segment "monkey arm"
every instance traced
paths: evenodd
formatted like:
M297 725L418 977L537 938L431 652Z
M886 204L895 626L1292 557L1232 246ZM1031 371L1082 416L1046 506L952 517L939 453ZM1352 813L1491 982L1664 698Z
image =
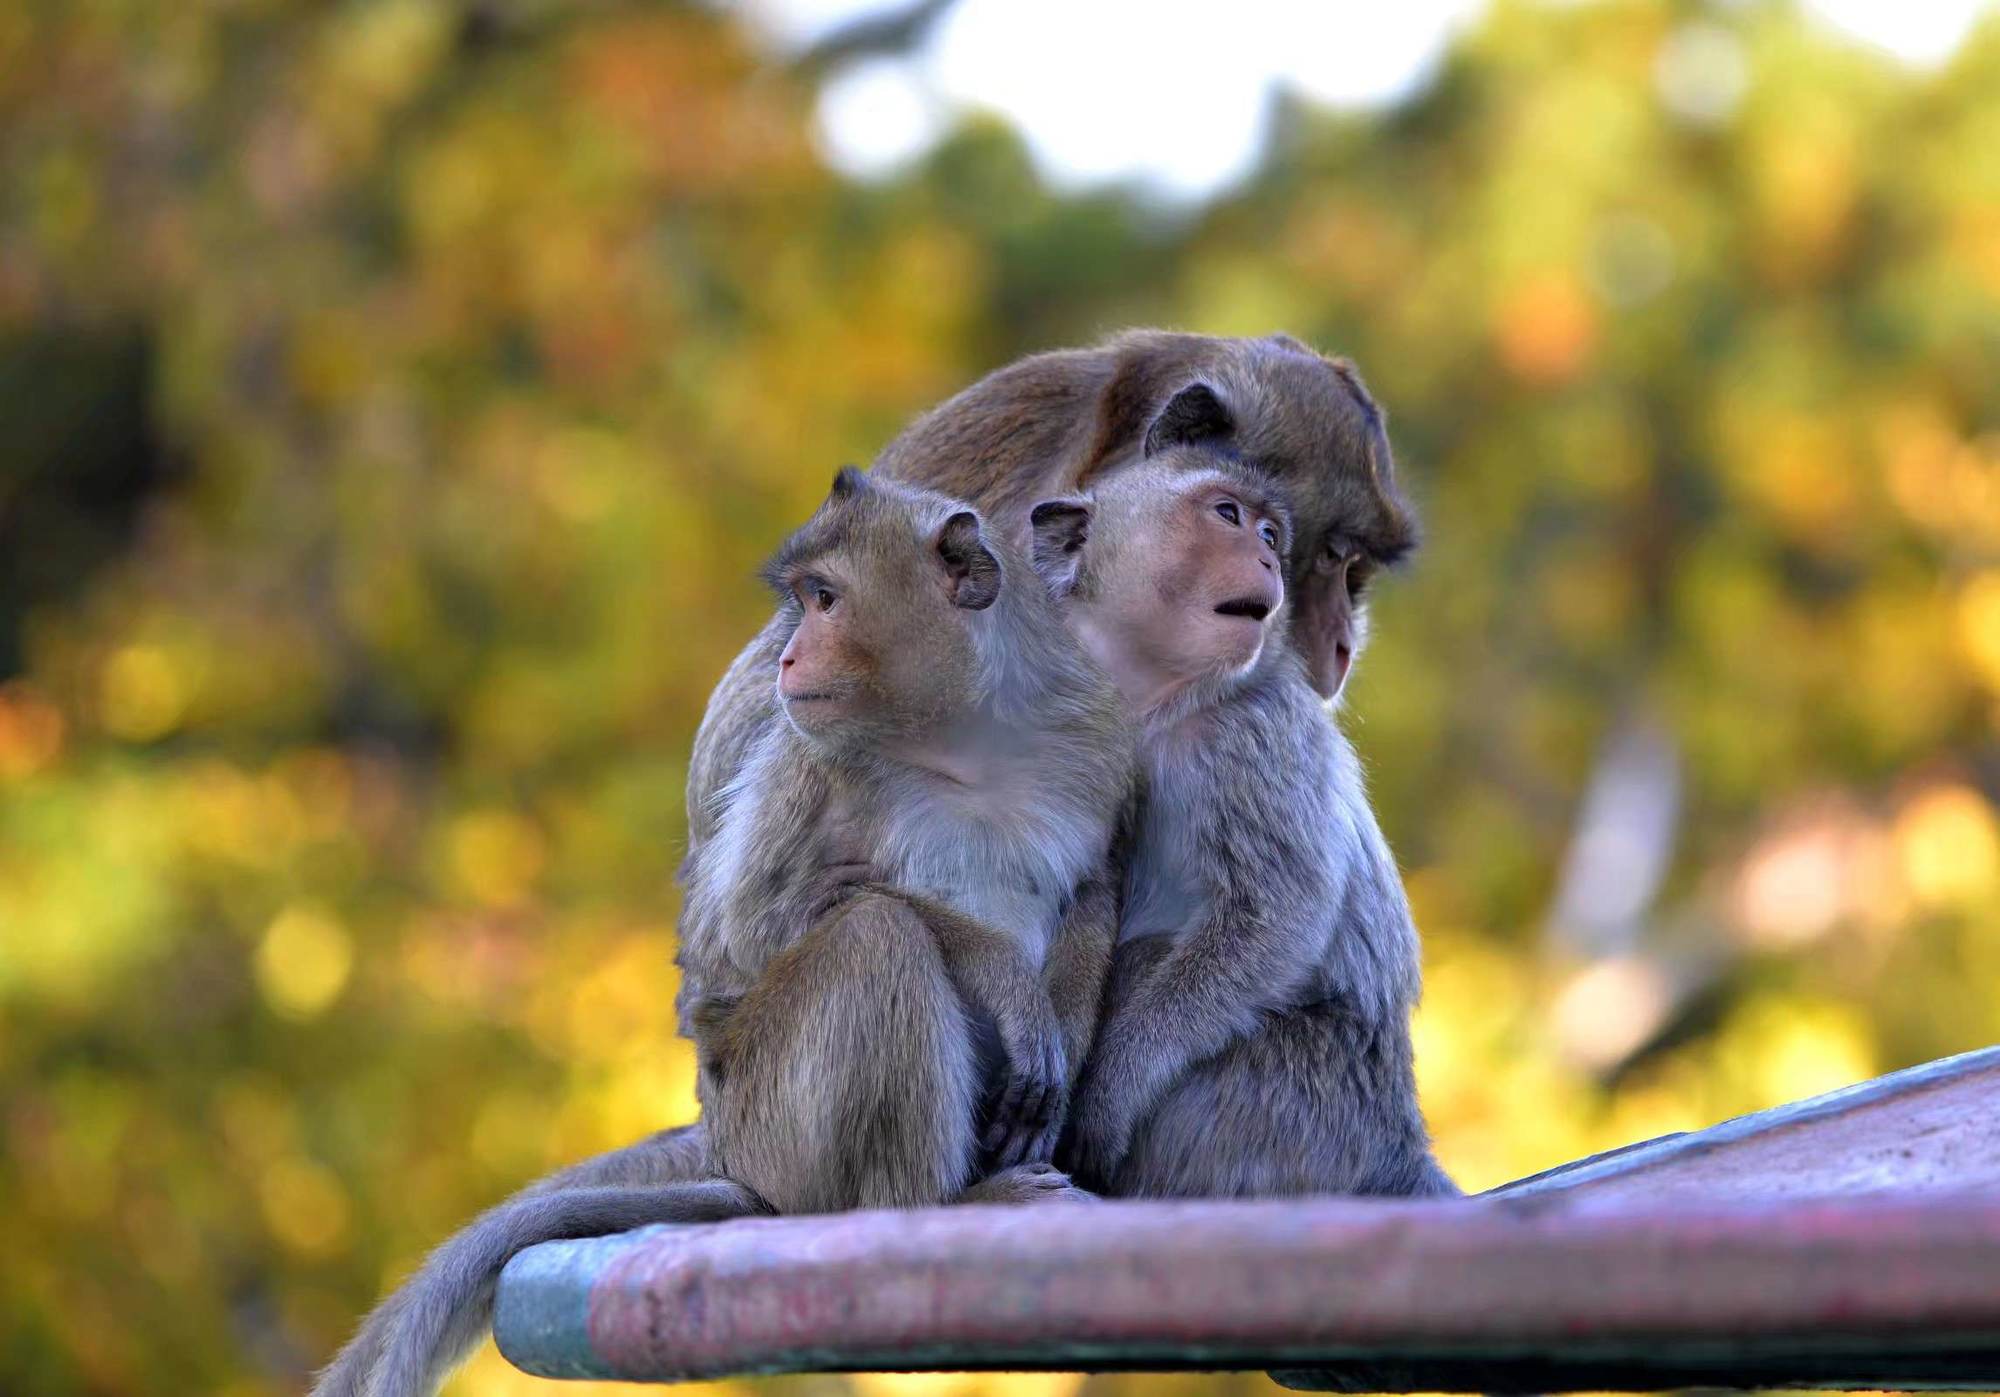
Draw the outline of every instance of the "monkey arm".
M1273 924L1259 900L1229 899L1194 930L1160 951L1150 944L1167 938L1148 938L1120 951L1114 977L1114 1002L1094 1046L1074 1111L1075 1169L1084 1179L1109 1181L1126 1154L1137 1126L1151 1114L1166 1091L1194 1066L1253 1029L1266 1013L1293 1002L1307 983L1314 963L1301 954L1295 929ZM1146 957L1134 970L1125 968L1131 957Z
M1068 1102L1068 1073L1064 1031L1049 994L1015 939L934 899L884 886L874 890L901 898L918 914L936 938L946 971L962 999L993 1016L1007 1061L1006 1074L989 1106L981 1143L994 1169L1051 1158Z
M1182 774L1190 798L1154 807L1163 820L1182 822L1182 873L1199 892L1199 912L1184 932L1139 938L1118 948L1112 979L1112 997L1079 1090L1072 1135L1076 1171L1089 1181L1108 1183L1129 1149L1134 1133L1168 1089L1192 1068L1256 1027L1268 1012L1298 1004L1325 961L1329 936L1351 880L1335 852L1352 838L1353 820L1322 784L1288 780L1244 781L1242 772L1327 770L1335 755L1331 728L1300 684L1267 702L1234 704L1230 722L1216 722Z
M1083 882L1057 929L1041 975L1062 1037L1066 1061L1065 1086L1073 1090L1099 1024L1118 926L1118 900L1111 877L1104 873Z

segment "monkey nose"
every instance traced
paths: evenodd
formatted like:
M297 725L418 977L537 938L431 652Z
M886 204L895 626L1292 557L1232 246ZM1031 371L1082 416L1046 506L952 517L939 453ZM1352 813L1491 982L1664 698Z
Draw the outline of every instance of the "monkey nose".
M794 665L796 658L788 654L781 656L781 668L788 669Z

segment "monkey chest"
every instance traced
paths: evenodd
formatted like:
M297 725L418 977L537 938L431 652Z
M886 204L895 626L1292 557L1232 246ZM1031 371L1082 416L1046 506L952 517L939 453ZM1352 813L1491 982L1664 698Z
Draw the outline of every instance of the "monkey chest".
M1039 966L1045 957L1064 895L1077 879L1064 884L1065 870L1035 856L1033 848L977 821L914 821L888 832L892 882L943 903L1016 941L1032 964Z
M1118 942L1154 937L1179 937L1203 923L1212 905L1217 872L1207 851L1215 846L1214 831L1206 827L1220 817L1216 802L1181 788L1177 782L1155 775L1148 785L1129 844Z

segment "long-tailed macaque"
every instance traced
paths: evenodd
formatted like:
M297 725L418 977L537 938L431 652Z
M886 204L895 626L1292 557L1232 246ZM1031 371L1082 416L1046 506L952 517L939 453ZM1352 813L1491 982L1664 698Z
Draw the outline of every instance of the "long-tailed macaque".
M967 502L1017 541L1032 502L1092 486L1145 457L1147 444L1211 439L1284 484L1292 499L1295 536L1285 572L1294 600L1293 638L1315 686L1328 697L1338 691L1359 624L1348 608L1349 590L1368 564L1334 522L1376 508L1408 534L1381 415L1349 363L1321 356L1288 336L1236 339L1136 330L1091 348L1037 354L1001 368L918 419L880 454L873 476L932 488ZM374 1312L313 1390L318 1397L426 1394L481 1336L490 1318L493 1285L508 1256L538 1241L579 1235L595 1203L569 1204L563 1194L607 1187L642 1187L656 1213L627 1223L673 1220L679 1210L716 1209L715 1189L694 1197L656 1192L675 1182L711 1180L718 1171L706 1118L548 1177L502 1204L440 1247L420 1271ZM696 740L688 787L689 847L684 869L694 869L717 830L726 795L780 715L773 677L801 612L795 603L782 608L718 683ZM1076 917L1113 916L1110 891L1091 883L1077 896ZM755 1036L755 1007L741 1004L720 1023L737 1039ZM1060 938L1053 953L1084 955L1087 937ZM429 1357L391 1363L382 1356L390 1350ZM725 1189L730 1206L761 1202Z
M682 1028L697 1044L703 1120L546 1180L490 1211L447 1242L363 1326L314 1388L326 1397L424 1397L485 1333L498 1273L512 1254L537 1241L760 1213L1084 1197L1049 1163L1097 1016L1117 922L1108 866L1112 829L1128 798L1133 753L1115 689L1074 640L1026 555L954 500L843 469L823 507L779 550L766 572L783 599L791 631L770 675L783 718L764 732L724 796L715 837L689 862L681 930Z
M1285 564L1295 523L1275 482L1212 445L1161 442L1145 465L1104 481L1091 498L1047 501L1032 511L1035 556L1085 646L1116 680L1139 727L1139 811L1129 836L1120 935L1104 1017L1080 1088L1064 1157L1081 1180L1117 1196L1208 1197L1332 1192L1407 1195L1457 1192L1433 1157L1417 1101L1408 1022L1419 984L1419 945L1397 870L1371 812L1354 751L1324 710L1301 655L1289 642ZM1409 544L1398 518L1364 504L1331 519L1335 571L1349 590L1321 612L1338 618L1351 612L1367 570L1392 562ZM1337 653L1350 659L1359 638L1346 621L1332 634Z
M965 501L1017 538L1024 534L1028 510L1035 502L1084 490L1134 464L1165 441L1213 441L1282 485L1292 504L1296 531L1285 564L1293 599L1292 639L1315 689L1331 699L1343 683L1355 627L1347 590L1373 562L1340 528L1361 517L1385 519L1407 547L1415 525L1397 490L1383 416L1348 361L1321 356L1288 336L1236 339L1147 330L1124 333L1095 348L1037 354L1003 367L916 420L879 455L873 475L923 486ZM739 772L746 753L778 716L766 677L790 630L782 613L744 650L713 693L695 744L687 791L690 850L696 852L713 831L718 794Z
M1073 639L1026 554L958 501L843 469L826 503L768 565L789 628L773 688L782 717L763 731L721 799L714 835L690 859L680 944L682 1025L699 1049L699 1090L714 1166L785 1213L938 1204L967 1194L997 1202L1067 1189L1048 1164L1097 1011L1117 919L1106 874L1111 836L1129 787L1132 747L1114 688Z

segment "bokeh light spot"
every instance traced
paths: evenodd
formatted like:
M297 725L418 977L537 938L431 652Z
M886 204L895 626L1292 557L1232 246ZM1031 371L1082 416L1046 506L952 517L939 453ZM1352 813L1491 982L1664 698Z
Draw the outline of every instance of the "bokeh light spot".
M66 727L60 711L24 684L11 683L0 687L0 780L18 780L34 774L51 764L62 752Z
M307 1159L295 1157L274 1162L259 1178L259 1200L268 1230L287 1249L306 1255L325 1255L338 1245L347 1233L350 1209L346 1193L331 1171Z
M1598 338L1598 317L1589 295L1573 276L1551 272L1528 280L1503 297L1495 317L1495 333L1501 360L1518 379L1533 385L1553 386L1573 378L1585 364Z
M1992 692L2000 695L2000 569L1978 573L1960 593L1957 615L1957 630L1960 647L1968 663L1982 683Z
M152 742L173 730L182 721L187 701L185 678L164 650L152 645L132 645L115 650L104 665L100 689L100 712L105 728L116 737L135 742Z
M257 982L271 1008L289 1019L307 1019L318 1016L337 998L350 976L353 957L352 941L340 923L323 910L305 906L288 907L268 927L257 950L255 964Z
M505 907L522 901L532 889L547 857L543 839L535 827L523 818L506 811L488 810L467 814L453 824L449 839L451 870L459 889L486 906Z
M1964 785L1952 784L1935 787L1910 802L1897 818L1894 835L1906 879L1919 902L1932 907L1947 907L1971 902L1990 890L2000 878L2000 832L1992 806L1976 791Z

